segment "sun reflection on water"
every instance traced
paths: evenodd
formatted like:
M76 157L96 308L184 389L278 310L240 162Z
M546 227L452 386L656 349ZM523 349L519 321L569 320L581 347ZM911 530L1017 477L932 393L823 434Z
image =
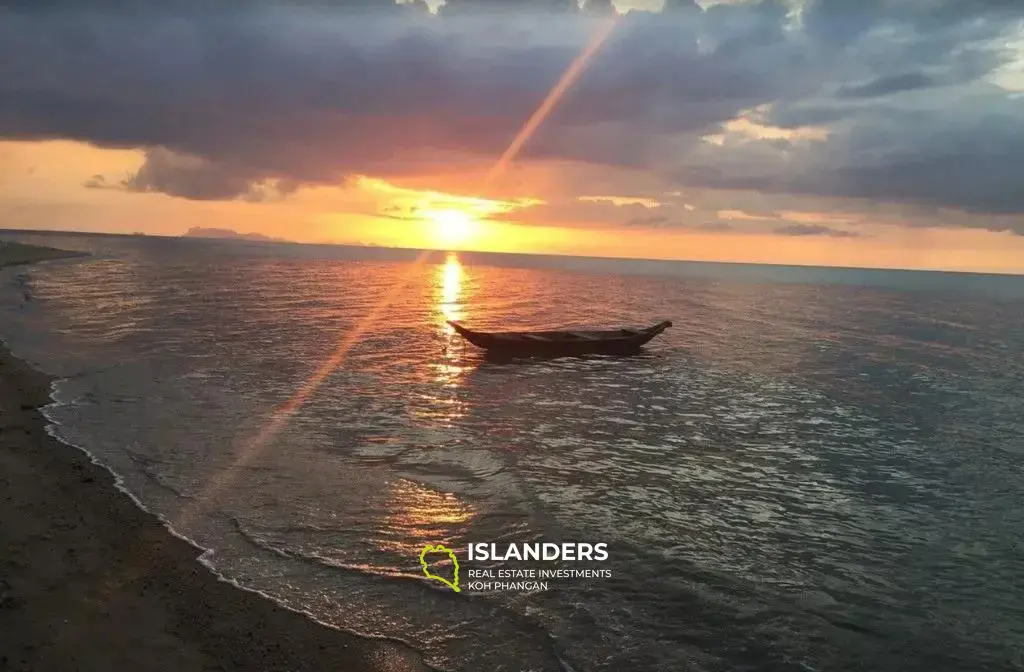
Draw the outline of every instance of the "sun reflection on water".
M441 325L444 352L441 361L437 364L434 379L445 387L456 387L460 385L460 379L468 368L460 364L460 359L457 355L456 346L460 341L454 330L446 321L451 320L463 320L466 315L465 304L462 297L465 272L456 254L450 252L444 264L438 267L437 281L439 294L438 309Z
M414 396L414 401L409 410L410 415L433 426L451 427L453 423L464 415L464 403L458 394L464 378L470 368L465 361L462 340L446 321L451 320L461 320L466 316L465 295L467 276L456 254L449 253L444 263L438 266L433 280L434 306L431 329L437 329L435 337L439 346L437 354L424 363L423 376L427 386Z
M462 535L476 514L470 505L462 501L457 495L440 491L423 484L400 478L390 485L383 515L381 519L381 539L379 543L381 549L411 559L417 558L420 551L426 544L447 543Z
M456 254L451 252L446 259L445 263L438 268L438 282L440 293L439 307L445 333L452 336L455 332L453 328L447 324L448 320L461 320L464 316L463 306L459 301L462 290L463 268Z

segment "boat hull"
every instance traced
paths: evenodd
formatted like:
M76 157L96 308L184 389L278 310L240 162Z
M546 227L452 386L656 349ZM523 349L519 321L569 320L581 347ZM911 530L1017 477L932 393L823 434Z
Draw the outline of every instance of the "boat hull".
M635 353L672 324L666 321L645 329L627 329L603 331L555 331L533 332L484 332L471 330L455 322L448 322L461 336L474 345L486 351L489 356L506 357L551 357L601 354L606 355L626 355Z

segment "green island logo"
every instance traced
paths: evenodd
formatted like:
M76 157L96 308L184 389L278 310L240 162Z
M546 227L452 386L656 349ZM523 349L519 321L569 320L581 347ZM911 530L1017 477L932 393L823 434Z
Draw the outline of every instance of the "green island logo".
M456 592L460 592L459 584L459 565L458 560L454 552L441 545L432 546L428 544L421 552L419 558L420 563L427 578L442 582ZM453 581L449 582L446 578L433 574L429 571L425 557L427 553L446 553L453 563L454 569Z

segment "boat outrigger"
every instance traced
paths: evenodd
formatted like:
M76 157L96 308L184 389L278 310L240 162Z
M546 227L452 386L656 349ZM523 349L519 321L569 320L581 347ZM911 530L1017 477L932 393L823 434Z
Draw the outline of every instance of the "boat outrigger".
M542 356L568 356L588 354L632 354L672 325L672 321L664 321L647 328L623 328L611 330L583 331L487 332L471 330L454 321L447 322L466 340L493 355L517 357Z

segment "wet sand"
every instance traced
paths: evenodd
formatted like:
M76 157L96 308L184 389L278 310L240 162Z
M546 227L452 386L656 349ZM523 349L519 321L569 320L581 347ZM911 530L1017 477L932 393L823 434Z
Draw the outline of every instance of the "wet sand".
M49 379L0 347L0 670L50 671L173 670L400 672L427 670L414 652L398 643L368 639L333 629L220 580L197 561L199 550L169 533L158 520L140 509L115 486L113 476L78 450L49 437L39 409L49 403ZM46 248L0 244L0 266L79 255Z

